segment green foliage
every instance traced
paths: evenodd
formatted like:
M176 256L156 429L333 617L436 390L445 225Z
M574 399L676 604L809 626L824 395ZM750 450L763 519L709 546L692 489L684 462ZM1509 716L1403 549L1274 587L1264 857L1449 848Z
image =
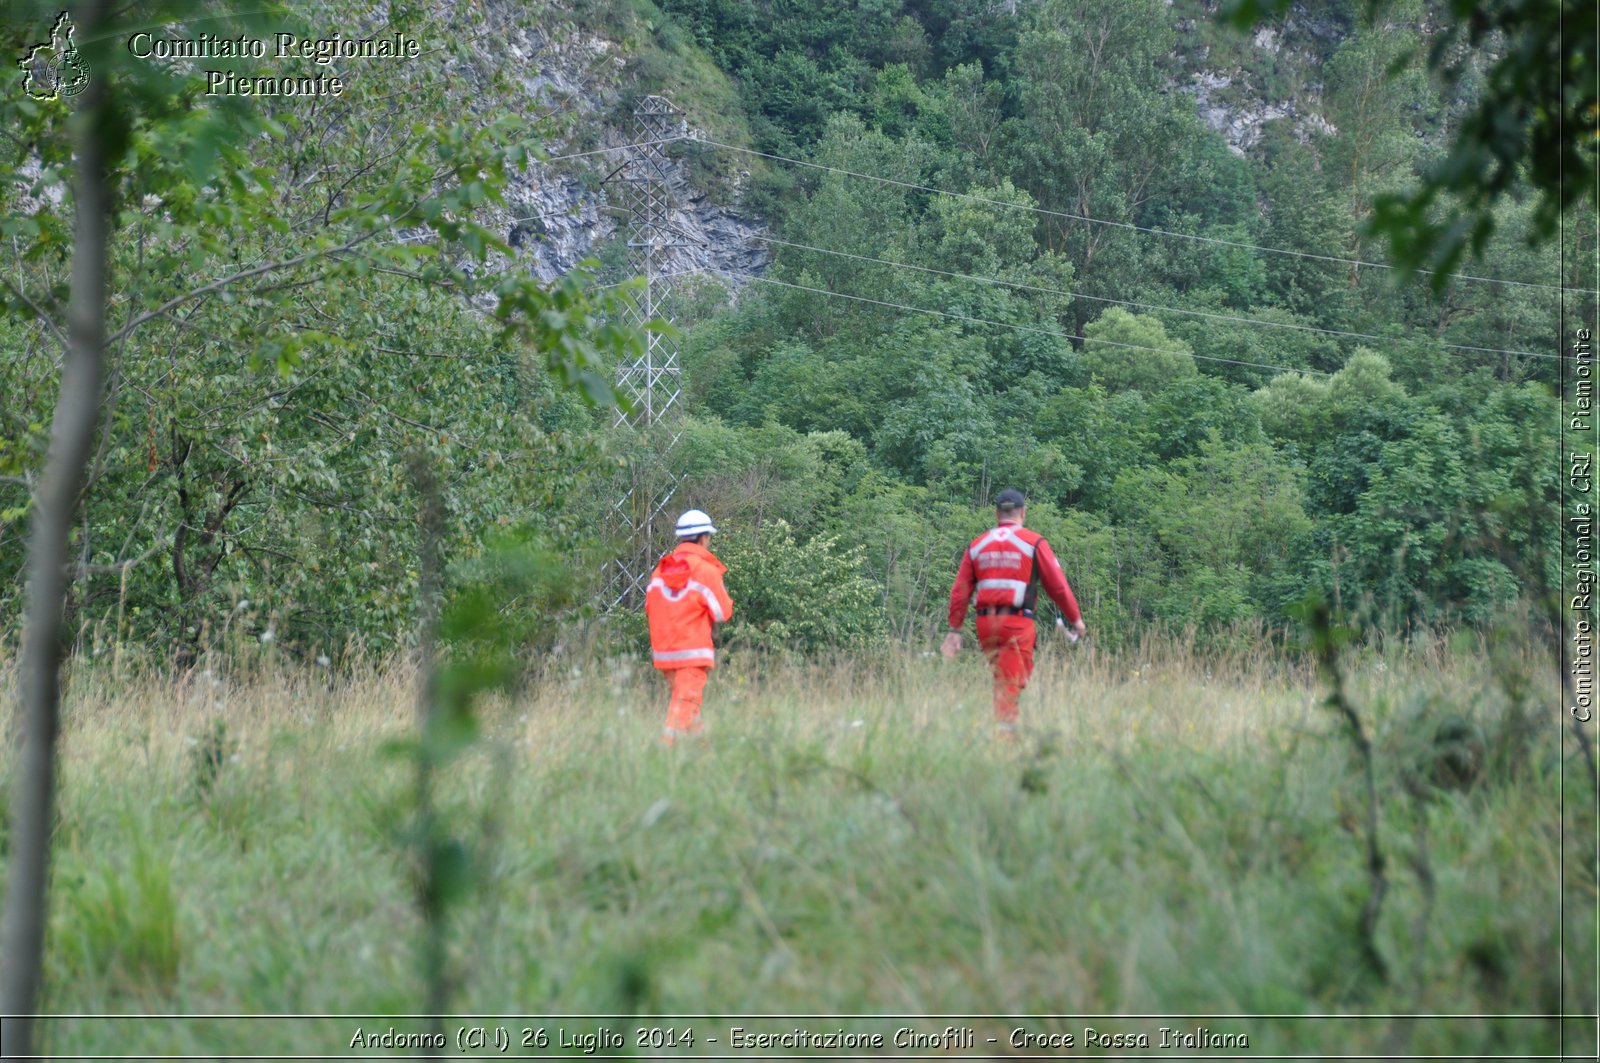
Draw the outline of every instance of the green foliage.
M961 53L959 19L935 4L910 11L931 50L890 57L890 39L915 46L897 4L823 10L804 28L742 1L667 4L729 71L743 75L759 138L820 165L784 177L770 279L927 310L927 315L758 284L686 337L691 406L722 422L688 421L683 466L697 495L749 524L782 514L801 540L828 530L862 538L888 630L908 634L936 628L958 529L981 526L993 491L1009 484L1062 508L1084 545L1070 576L1113 641L1152 622L1216 633L1288 624L1290 605L1313 588L1362 604L1374 625L1481 623L1528 582L1506 558L1527 541L1526 510L1541 504L1491 469L1524 465L1501 448L1517 418L1500 404L1519 381L1550 378L1545 363L1442 346L1544 348L1550 306L1541 291L1457 286L1439 296L1390 287L1387 274L1335 260L1376 257L1364 227L1374 196L1409 189L1471 100L1468 88L1431 81L1419 53L1441 36L1420 10L1390 5L1381 24L1344 9L1315 13L1312 28L1281 23L1265 47L1207 25L1203 6L1028 4L980 51ZM1327 122L1268 121L1260 145L1241 154L1199 124L1183 95L1175 26L1195 40L1189 62L1238 74L1217 96L1236 109L1293 96ZM848 470L821 471L794 434L847 436L853 448ZM1502 276L1540 276L1545 266L1506 240L1490 248ZM1531 206L1499 205L1507 232L1532 232ZM1477 445L1496 456L1462 466L1457 452ZM960 196L923 193L917 184L963 191Z
M803 543L797 542L793 527L780 518L767 525L718 537L717 555L728 567L726 582L737 611L727 627L726 644L730 647L804 654L864 646L881 632L878 589L862 572L864 549L859 545L846 545L836 536L818 535Z
M528 655L553 646L554 618L595 599L593 576L611 555L607 500L672 483L740 535L782 518L802 545L827 535L861 546L880 628L908 638L936 629L959 533L983 526L994 490L1013 484L1059 512L1086 544L1070 579L1095 609L1090 625L1132 636L1143 623L1286 626L1288 604L1315 587L1400 624L1479 623L1556 571L1527 557L1552 483L1530 466L1518 428L1546 417L1558 362L1468 348L1545 352L1553 305L1546 291L1455 283L1433 294L1337 259L1380 257L1367 225L1375 196L1413 194L1493 87L1498 60L1466 55L1456 82L1431 76L1429 47L1480 32L1410 5L1382 4L1375 21L1347 5L1277 24L1267 45L1222 30L1197 1L968 6L944 0L770 7L743 0L584 0L570 12L577 28L619 39L627 70L596 81L619 119L638 92L667 92L714 138L801 158L821 168L791 167L694 143L677 145L696 183L765 217L776 238L765 279L813 289L708 284L670 296L683 333L686 419L670 459L657 436L615 435L580 399L605 403L610 375L639 339L619 329L625 247L612 240L593 269L539 285L483 224L547 131L495 116L519 112L514 63L492 43L455 59L484 79L466 122L450 75L422 64L379 68L321 119L279 101L217 104L160 71L126 82L115 272L130 314L116 350L118 380L77 541L76 630L159 645L182 662L221 640L265 639L307 656L403 643L416 615L416 530L397 456L422 448L445 470L443 552L459 578L514 536L590 576L498 601ZM71 213L61 109L7 102L38 159L13 155L2 220L23 258L0 328L0 442L0 629L15 628L23 534L46 434ZM1513 184L1490 204L1499 238L1485 245L1485 273L1544 281L1550 266L1525 244L1546 222L1536 182ZM1235 110L1292 99L1297 108L1242 153L1200 122L1183 87L1198 68L1232 72L1210 98ZM1255 554L1215 540L1206 521L1236 522L1262 487L1297 502L1281 530L1247 520ZM405 131L372 103L386 92L410 100ZM1419 505L1407 463L1445 478ZM201 294L207 284L260 265L270 270ZM1203 483L1214 453L1243 463ZM319 120L369 135L324 138ZM541 23L555 41L574 27L559 17ZM435 15L393 13L419 33Z
M438 696L450 712L461 713L480 692L513 689L529 667L551 650L564 625L571 623L573 607L596 589L577 574L599 568L552 544L550 538L534 528L527 526L488 533L479 552L459 562L451 574L449 596L439 624L445 662L438 675Z
M1162 468L1131 470L1122 474L1114 485L1112 509L1121 523L1144 531L1169 565L1148 592L1153 615L1175 627L1226 628L1281 609L1284 590L1294 586L1292 565L1301 539L1312 528L1303 508L1302 474L1266 443L1229 444L1213 433L1200 445L1199 452Z
M546 285L522 270L503 241L480 221L540 150L541 131L508 116L460 121L457 82L442 59L365 65L358 85L317 111L294 99L206 97L174 66L106 55L95 76L109 78L121 128L112 157L118 198L111 252L121 314L109 339L116 371L76 543L80 579L75 625L115 623L117 638L160 643L182 663L237 623L253 622L251 634L309 655L406 639L413 623L415 530L397 456L420 447L451 467L445 551L470 557L489 529L530 524L569 545L580 523L567 502L596 443L569 391L608 406L613 362L638 350L639 335L619 325L630 288L598 288L588 265ZM0 430L0 577L13 564L53 392L54 350L62 333L62 288L71 205L70 166L47 164L61 149L67 108L26 106L7 96L6 113L18 123L0 195L0 214L24 262L8 304L4 338L24 355L0 361L8 401ZM476 8L451 17L393 11L393 25L475 62L467 30L487 17ZM258 13L279 31L299 18L278 9L238 16L240 30L259 37ZM0 593L0 626L13 626L19 605L10 579ZM503 68L476 88L479 96L502 98L512 84ZM385 109L395 97L408 100L404 130ZM162 19L163 7L129 14Z
M1086 340L1082 363L1091 378L1109 392L1138 391L1148 396L1159 393L1180 379L1197 374L1195 362L1187 345L1169 337L1161 321L1153 317L1131 313L1119 307L1111 307L1085 328Z
M750 0L661 0L661 6L741 84L741 101L760 148L789 155L820 137L831 113L850 111L891 133L899 132L908 120L915 120L923 102L917 80L940 72L944 66L992 54L993 42L1009 34L1011 18L998 11L972 11L959 4L890 2L858 4L829 0L800 7L760 5Z
M741 3L672 4L729 70L761 70L749 95L766 114L762 135L823 167L786 177L770 279L932 311L925 315L759 284L687 337L691 407L720 417L720 427L688 423L690 483L743 522L781 513L801 538L832 530L863 536L888 630L905 634L935 630L959 535L982 526L991 493L1012 484L1062 511L1080 546L1068 574L1112 643L1153 622L1215 635L1289 623L1291 604L1313 589L1344 598L1374 624L1482 624L1529 582L1509 560L1532 538L1526 516L1548 491L1505 446L1513 424L1550 416L1534 399L1515 416L1502 405L1524 379L1549 379L1549 364L1461 349L1476 346L1542 351L1550 299L1532 288L1452 288L1441 295L1389 286L1389 274L1337 260L1377 256L1363 227L1375 196L1410 188L1470 104L1469 89L1430 81L1420 51L1444 35L1420 10L1390 6L1382 23L1342 8L1274 26L1275 41L1247 43L1207 24L1203 5L1129 2L1096 8L1041 2L1018 11L995 53L932 67L882 53L887 37L851 38L833 7L803 30ZM1216 97L1238 110L1278 98L1315 99L1315 114L1267 122L1260 146L1239 153L1199 124L1182 93L1182 60L1238 74ZM821 474L796 440L826 432L851 439L851 472ZM1497 274L1536 278L1545 266L1505 239L1490 248ZM929 4L914 11L934 57L947 55L955 21ZM1510 235L1533 231L1532 207L1502 203L1496 209ZM1194 55L1174 48L1173 27L1195 36ZM1478 447L1495 456L1462 465L1461 450Z
M757 527L770 520L785 520L796 526L813 523L818 513L832 511L841 497L863 474L867 463L866 448L843 431L801 433L771 422L756 428L733 427L692 417L683 422L678 465L683 481L683 494L732 527Z
M457 976L449 956L450 930L468 896L490 890L498 820L493 807L482 814L478 832L463 831L457 824L468 818L465 808L451 815L439 797L448 770L481 741L483 729L477 705L485 694L512 694L530 664L523 652L532 643L553 641L555 611L569 601L573 582L569 568L532 533L501 536L477 562L458 572L441 609L440 535L443 529L443 498L429 458L413 452L410 471L419 497L421 601L419 725L414 738L389 741L384 752L408 762L414 773L414 790L381 806L379 818L404 857L416 909L423 923L419 967L426 986L428 1012L438 1016L448 1005Z
M1370 231L1386 239L1396 263L1408 269L1431 268L1434 292L1443 292L1468 255L1481 257L1497 227L1495 208L1529 186L1537 195L1535 231L1540 242L1549 242L1566 213L1595 205L1595 188L1583 175L1593 174L1597 161L1593 119L1600 105L1595 76L1596 13L1594 5L1575 0L1546 4L1451 0L1427 51L1426 64L1451 89L1477 79L1479 58L1492 41L1500 43L1468 102L1467 112L1444 154L1425 169L1416 187L1377 196ZM1286 11L1289 0L1228 0L1221 14L1241 29ZM1410 49L1390 59L1387 72L1410 67L1421 46L1374 26L1372 37L1397 37L1384 45ZM1406 14L1410 0L1368 0L1367 10L1374 20Z

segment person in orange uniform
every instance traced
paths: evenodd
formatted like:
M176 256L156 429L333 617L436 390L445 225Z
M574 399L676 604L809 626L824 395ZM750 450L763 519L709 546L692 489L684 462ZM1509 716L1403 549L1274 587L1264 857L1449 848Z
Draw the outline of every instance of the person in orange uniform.
M1007 489L996 495L996 527L975 538L964 551L949 599L949 631L941 648L945 658L954 658L961 649L963 626L969 601L975 605L977 637L994 674L994 710L997 729L1002 738L1014 735L1018 719L1018 696L1031 677L1036 636L1034 609L1038 590L1041 584L1074 634L1080 638L1086 630L1076 599L1046 539L1024 527L1027 500L1019 490Z
M647 588L645 602L654 666L672 677L672 691L662 742L671 745L679 735L699 731L703 690L710 670L715 664L713 628L731 618L734 607L722 581L726 568L707 548L708 539L716 530L708 514L695 508L680 515L676 525L677 547L658 562Z

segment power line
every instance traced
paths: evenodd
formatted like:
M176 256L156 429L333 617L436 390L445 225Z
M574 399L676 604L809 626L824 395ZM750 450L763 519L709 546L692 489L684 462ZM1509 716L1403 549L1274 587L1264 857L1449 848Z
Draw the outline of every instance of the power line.
M1393 270L1391 265L1273 248L1210 237L1173 232L1029 206L892 179L794 159L687 134L548 158L547 163L636 147L651 147L686 139L712 146L801 166L948 197L1158 235L1329 262ZM1046 294L1249 325L1279 328L1379 342L1391 342L1393 337L1146 303L1038 286L849 253L756 234L751 238L765 243L951 278ZM1080 341L1085 337L971 318L792 284L788 286L833 296L986 324L1036 331ZM1444 343L1441 348L1477 353L1560 360L1561 356L1548 353ZM1600 294L1581 289L1459 274L1460 279L1554 291ZM1197 359L1285 371L1316 372L1194 354ZM744 276L710 266L706 269L732 277ZM750 279L776 284L787 283L756 275ZM695 271L689 269L668 276L681 276Z
M1019 209L1046 216L1123 229L1154 235L1365 268L1392 270L1398 268L1388 264L1277 248L1160 229L1015 203L969 193L960 193L934 187L781 156L708 139L702 138L698 141L709 146L756 156L779 162L867 180L896 187L1014 210ZM1600 291L1458 273L1453 277L1463 280L1557 292L1572 292L1577 294L1600 295ZM1434 271L1418 269L1417 273L1432 276Z
M1393 338L1371 334L1181 308L1169 307L1129 300L1097 296L1017 282L1010 282L982 275L973 275L802 244L773 237L753 235L751 239L782 246L859 261L907 269L949 278L972 281L1020 290L1133 307L1147 310L1190 315L1217 320L1384 342L1390 342ZM1441 344L1444 348L1474 352L1560 360L1561 356L1544 352L1519 351L1457 344Z
M548 157L538 161L546 163L585 157L609 152L663 145L690 138L686 133L669 137L594 149L580 152Z
M828 290L763 276L738 274L718 267L706 266L703 270L736 278L795 289L811 293L976 324L986 325L1065 339L1169 355L1181 352L1084 336L1051 329L1005 322L919 307ZM1322 376L1331 375L1317 370L1192 354L1194 359L1277 371Z

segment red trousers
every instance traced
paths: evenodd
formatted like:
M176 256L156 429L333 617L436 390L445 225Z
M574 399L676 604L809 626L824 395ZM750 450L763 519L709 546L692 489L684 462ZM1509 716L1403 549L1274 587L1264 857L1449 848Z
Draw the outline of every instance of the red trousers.
M1018 697L1031 676L1036 638L1035 623L1033 619L1018 615L991 615L976 617L977 634L980 647L989 661L994 675L994 712L997 723L1007 727L1015 726L1018 716Z
M668 671L672 684L672 688L663 740L669 742L678 734L698 731L700 727L700 707L709 669L702 667L681 667Z

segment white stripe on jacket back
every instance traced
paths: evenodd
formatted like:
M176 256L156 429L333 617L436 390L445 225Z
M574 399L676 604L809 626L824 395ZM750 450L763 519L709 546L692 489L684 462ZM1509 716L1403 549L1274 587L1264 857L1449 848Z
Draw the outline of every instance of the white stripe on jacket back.
M1014 596L1014 605L1018 607L1022 605L1028 585L1026 581L1007 579L985 579L977 581L976 586L978 590L991 589L1002 589L1012 591Z
M1000 541L1014 547L1026 556L1033 557L1035 553L1035 546L1016 536L1015 531L1011 526L1002 526L987 533L969 548L969 554L975 560L985 547L996 541Z
M660 591L663 597L670 602L678 602L687 592L688 588L676 591L669 589L661 578L657 577L652 579L647 588L647 593L652 590Z

